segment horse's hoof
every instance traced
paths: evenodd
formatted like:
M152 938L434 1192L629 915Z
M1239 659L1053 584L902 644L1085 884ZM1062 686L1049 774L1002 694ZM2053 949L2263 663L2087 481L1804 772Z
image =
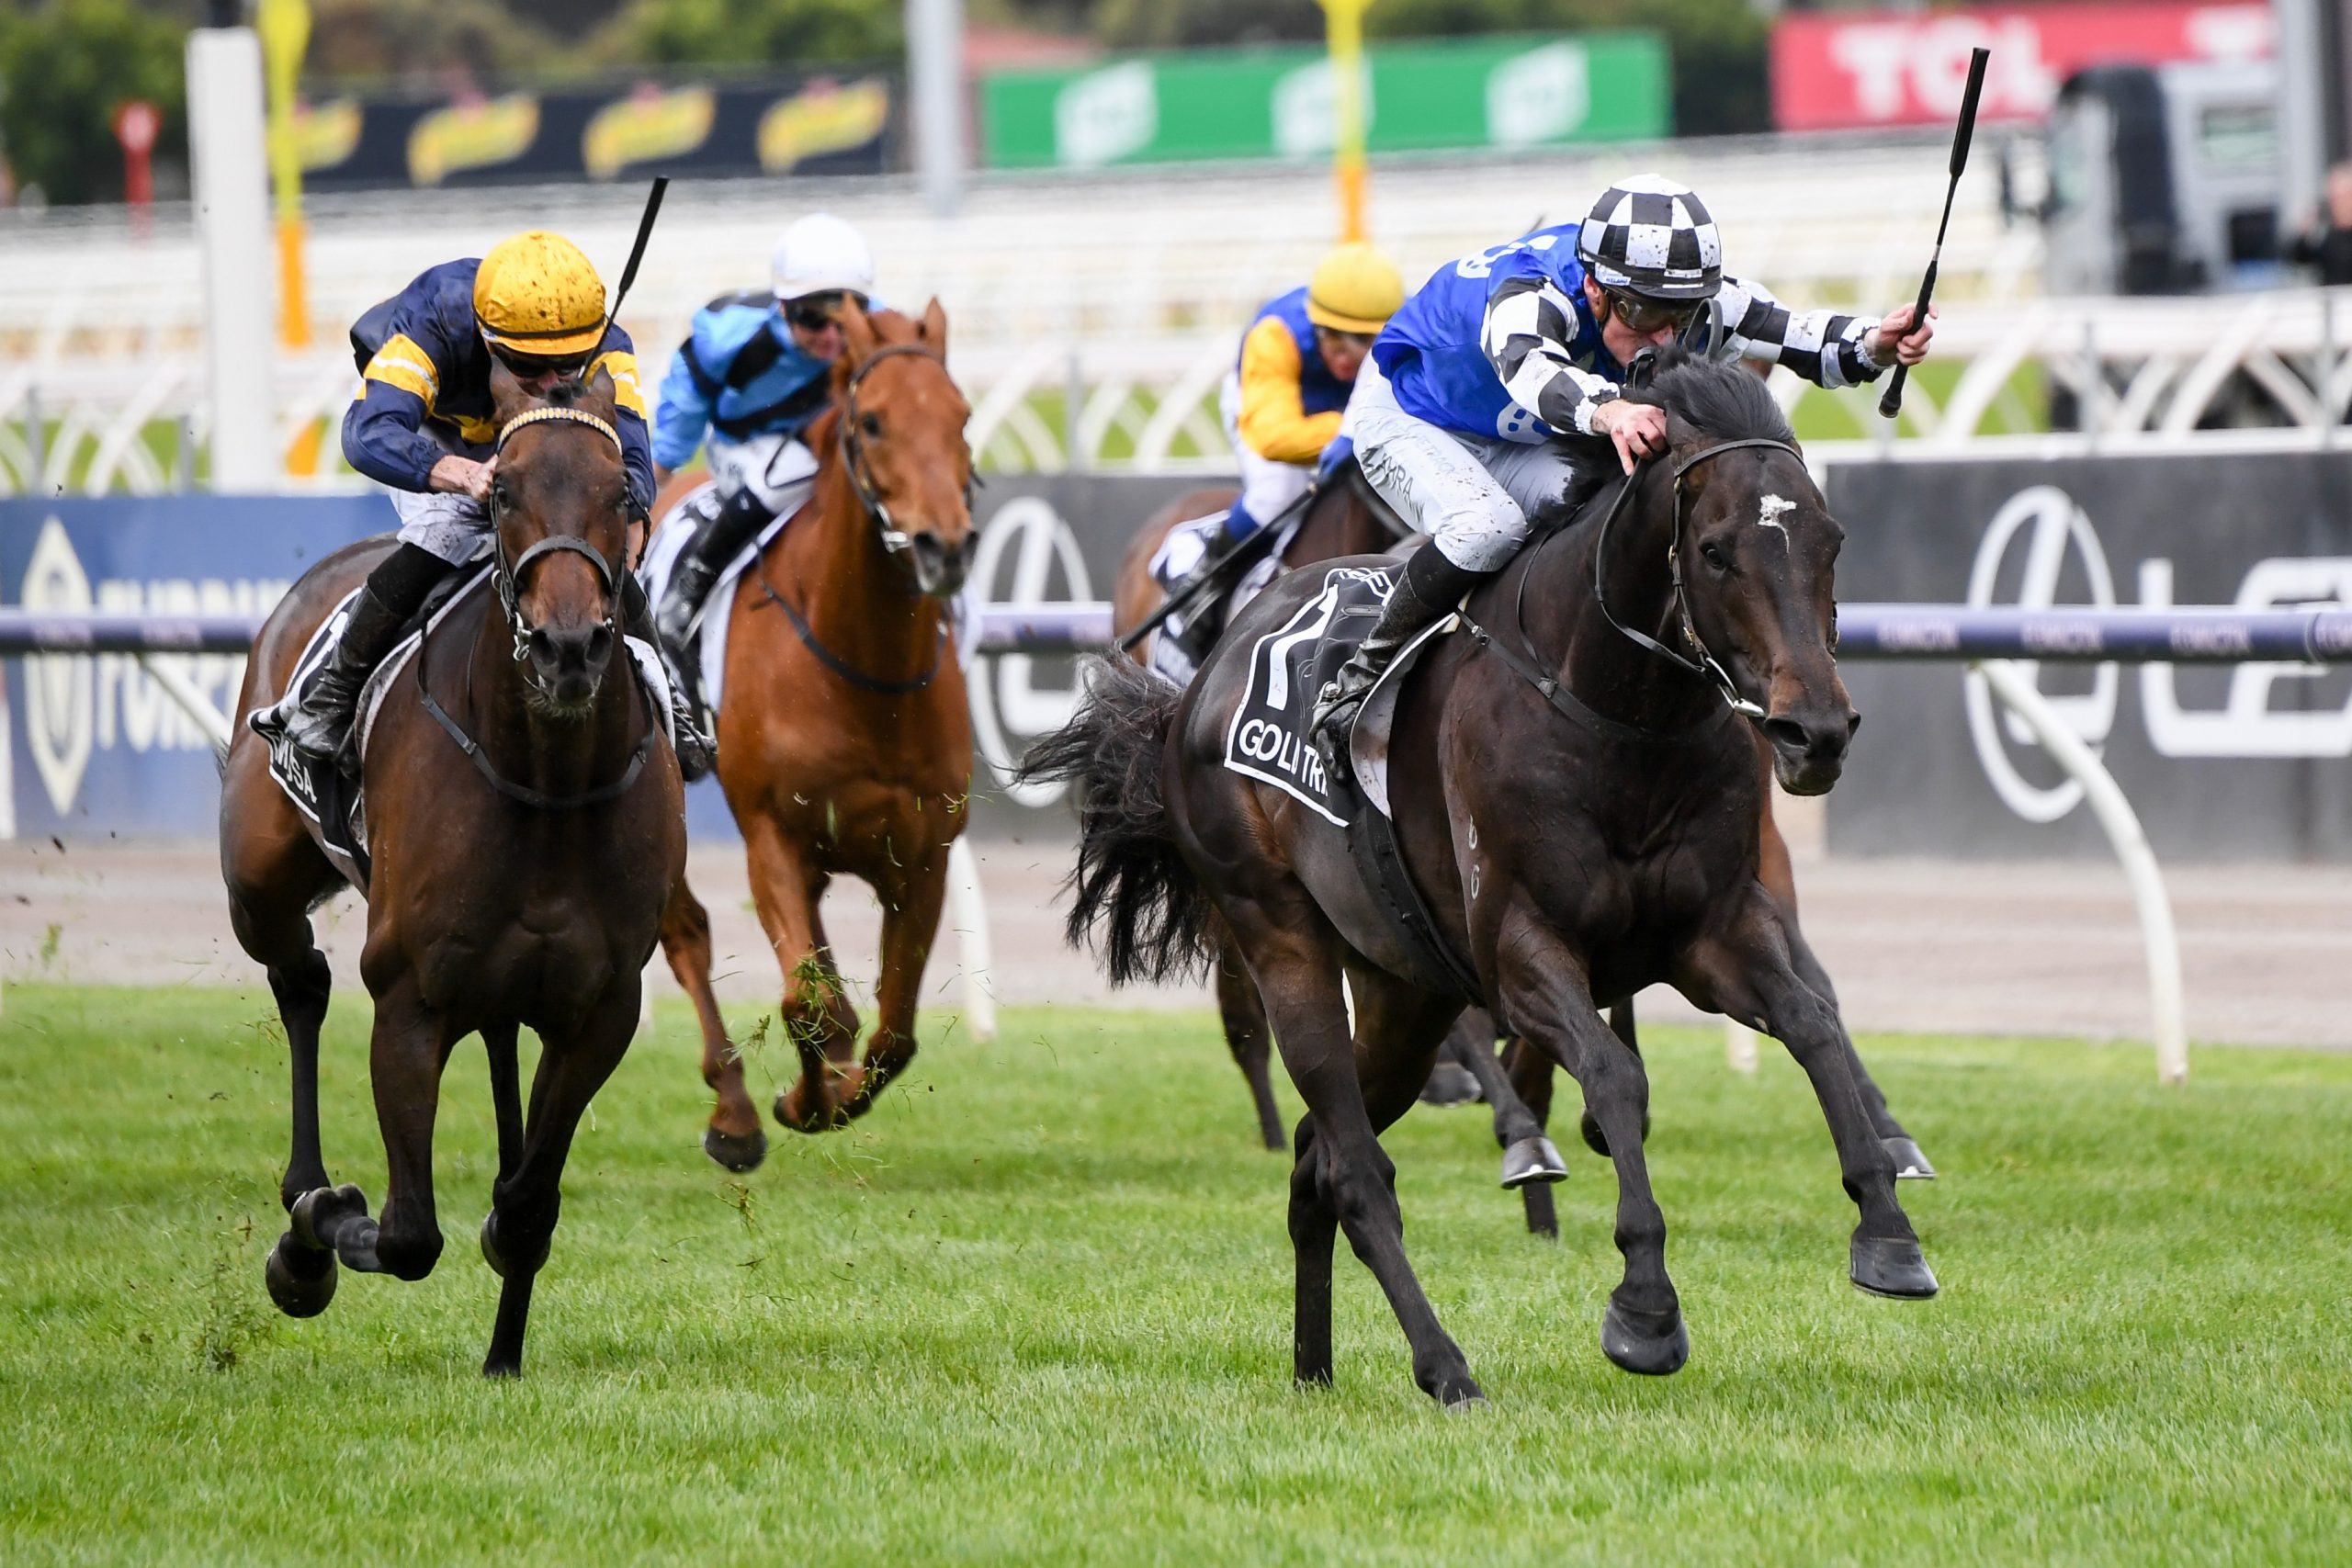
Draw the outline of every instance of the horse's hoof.
M1442 1061L1435 1065L1419 1096L1422 1102L1440 1107L1449 1107L1479 1102L1484 1094L1475 1075L1456 1062Z
M1532 1183L1560 1182L1569 1173L1559 1152L1547 1137L1536 1134L1511 1144L1504 1152L1500 1185L1508 1190Z
M1868 1293L1899 1299L1925 1299L1937 1295L1939 1286L1918 1245L1914 1239L1854 1237L1851 1246L1850 1279L1853 1284Z
M510 1269L496 1242L496 1213L495 1210L486 1215L480 1231L480 1243L484 1260L502 1280L507 1277ZM535 1274L546 1264L551 1244L551 1235L541 1245L537 1258L528 1264L528 1271Z
M485 1378L500 1380L519 1380L523 1374L519 1356L506 1357L494 1352L485 1358L481 1371Z
M304 1246L290 1233L282 1235L265 1262L266 1287L274 1304L286 1315L296 1318L313 1317L323 1312L335 1294L338 1276L336 1258L333 1253Z
M1604 1158L1611 1157L1611 1151L1606 1138L1591 1112L1588 1110L1580 1115L1579 1129L1584 1142L1593 1153ZM1645 1108L1642 1123L1642 1135L1645 1144L1651 1129L1651 1121L1649 1111Z
M774 1112L778 1123L788 1130L810 1134L840 1128L846 1124L847 1118L838 1104L829 1104L821 1115L808 1112L802 1085L797 1084L779 1095L775 1102Z
M334 1250L339 1227L349 1219L367 1217L368 1204L362 1190L354 1185L346 1184L338 1187L315 1189L300 1196L289 1213L290 1233L300 1246L315 1250Z
M1465 1371L1440 1379L1430 1393L1448 1413L1487 1403L1477 1382Z
M1883 1138L1882 1142L1894 1163L1895 1175L1898 1179L1936 1179L1937 1172L1914 1139L1905 1135Z
M749 1134L741 1136L726 1134L714 1127L707 1127L702 1141L706 1155L731 1172L741 1173L754 1169L762 1164L767 1151L767 1142L763 1133L755 1127Z
M1611 1361L1626 1371L1643 1375L1668 1375L1680 1370L1689 1361L1690 1339L1679 1309L1670 1310L1661 1320L1644 1321L1649 1315L1630 1313L1612 1301L1605 1311L1601 1333L1601 1348Z

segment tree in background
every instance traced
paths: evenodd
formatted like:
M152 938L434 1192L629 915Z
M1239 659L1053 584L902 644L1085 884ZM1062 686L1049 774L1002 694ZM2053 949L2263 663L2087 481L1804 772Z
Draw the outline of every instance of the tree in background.
M136 6L126 0L47 0L47 4L0 9L0 133L21 198L37 186L49 201L62 204L121 199L124 160L113 130L114 115L123 103L143 97L163 110L164 128L153 154L158 164L184 164L186 160L184 48L187 21L175 18L168 8Z
M894 56L903 51L902 6L892 0L635 0L610 26L603 52L639 62L779 63L876 60Z

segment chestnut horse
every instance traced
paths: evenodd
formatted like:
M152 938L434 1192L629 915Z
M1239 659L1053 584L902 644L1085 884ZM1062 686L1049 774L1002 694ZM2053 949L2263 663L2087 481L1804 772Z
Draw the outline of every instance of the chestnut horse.
M1280 558L1282 570L1340 556L1375 553L1396 544L1408 531L1351 464L1346 482L1329 486L1315 495L1293 536L1283 543ZM1264 1146L1278 1153L1287 1146L1270 1077L1270 1041L1264 1007L1236 951L1219 937L1212 970L1224 1031L1230 1053L1250 1089ZM1239 491L1227 485L1190 491L1158 511L1140 528L1127 548L1114 580L1113 600L1114 640L1142 623L1165 601L1164 588L1150 571L1150 562L1173 526L1230 507ZM1145 637L1129 653L1137 663L1148 666L1153 637ZM1223 590L1228 593L1240 570L1229 572Z
M916 1053L916 1002L944 898L949 850L965 827L972 750L966 685L954 644L953 606L978 543L969 514L968 406L945 367L946 317L935 299L919 321L888 311L846 311L843 353L832 368L833 404L805 437L820 460L813 495L734 585L718 728L719 782L745 840L754 905L785 978L780 1021L799 1056L800 1077L774 1104L779 1122L801 1133L838 1127L862 1113ZM763 1159L767 1142L712 993L708 916L681 876L661 931L672 969L695 1003L704 1040L703 1074L718 1098L703 1139L707 1154L729 1169L748 1170ZM831 880L843 874L866 881L883 907L876 1023L862 1063L854 1056L858 1021L836 969L818 904ZM690 484L683 475L664 491L663 514Z
M1479 1001L1577 1078L1609 1147L1620 1185L1614 1235L1626 1266L1600 1325L1603 1353L1625 1371L1662 1375L1685 1364L1690 1344L1665 1260L1666 1223L1649 1184L1641 1130L1649 1088L1640 1059L1600 1021L1599 1009L1659 982L1781 1041L1809 1077L1833 1135L1842 1185L1860 1213L1849 1244L1849 1278L1874 1294L1924 1298L1938 1287L1894 1190L1895 1168L1863 1101L1838 1006L1792 961L1796 936L1759 877L1762 787L1752 735L1770 742L1776 776L1794 794L1822 794L1838 781L1857 720L1833 661L1834 562L1841 538L1781 412L1754 377L1670 351L1642 399L1666 410L1668 453L1467 596L1463 631L1439 638L1400 689L1388 743L1390 800L1403 860L1465 979L1454 979L1404 941L1340 829L1284 794L1223 765L1225 735L1249 680L1249 649L1323 589L1320 572L1278 581L1248 608L1185 692L1105 660L1072 721L1032 751L1034 776L1071 781L1083 822L1070 934L1099 936L1113 979L1164 977L1211 957L1204 938L1212 910L1242 951L1307 1112L1298 1130L1288 1222L1295 1263L1295 1374L1305 1384L1332 1378L1332 1247L1340 1229L1381 1285L1411 1348L1415 1382L1444 1404L1480 1397L1462 1350L1443 1329L1406 1255L1392 1167L1377 1135L1410 1106L1464 1002Z
M281 1311L309 1317L329 1304L340 1264L414 1280L431 1272L443 1248L434 1201L432 1145L440 1077L456 1044L472 1032L485 1040L495 1106L499 1168L481 1247L503 1280L484 1373L518 1375L532 1289L558 1219L560 1176L580 1116L622 1057L638 1022L641 977L685 852L683 793L674 757L617 637L617 592L629 505L610 378L560 386L537 404L500 367L492 380L500 434L492 504L497 594L479 591L450 613L388 687L362 764L370 874L362 974L374 1001L370 1074L390 1173L379 1221L356 1186L332 1186L319 1145L317 1057L332 976L308 917L343 881L270 772L268 749L241 720L277 698L314 628L392 547L389 537L356 543L320 561L276 606L254 642L224 764L220 852L233 928L246 952L267 967L291 1056L293 1143L280 1193L292 1223L267 1259L266 1284ZM518 1079L517 1032L528 1025L542 1043L526 1123Z

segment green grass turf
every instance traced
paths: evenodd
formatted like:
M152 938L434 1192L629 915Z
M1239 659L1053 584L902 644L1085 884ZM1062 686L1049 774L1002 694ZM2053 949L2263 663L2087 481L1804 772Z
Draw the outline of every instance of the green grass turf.
M349 1274L324 1316L296 1324L271 1313L260 1284L286 1132L284 1061L265 993L10 988L0 1030L0 1561L1288 1563L2344 1562L2352 1551L2352 1394L2346 1307L2352 1058L2278 1051L2203 1051L2187 1089L2159 1089L2145 1048L1916 1038L1865 1043L1894 1100L1946 1177L1903 1189L1946 1290L1927 1304L1865 1299L1844 1281L1849 1209L1803 1077L1776 1052L1753 1081L1730 1076L1707 1035L1656 1040L1654 1167L1696 1350L1680 1376L1637 1381L1600 1356L1596 1325L1620 1266L1610 1241L1613 1180L1572 1141L1556 1247L1524 1235L1479 1111L1419 1111L1390 1134L1415 1263L1492 1403L1447 1416L1410 1386L1405 1345L1367 1274L1340 1248L1337 1388L1306 1394L1289 1386L1284 1161L1253 1147L1242 1092L1206 1017L1019 1010L988 1048L937 1018L918 1068L850 1134L778 1140L767 1167L738 1184L697 1152L704 1093L682 1009L631 1055L582 1130L519 1385L480 1379L496 1285L474 1246L493 1164L482 1055L470 1043L453 1060L439 1128L443 1266L422 1285ZM380 1199L382 1159L365 1084L364 1004L345 991L329 1024L324 1111L331 1168Z

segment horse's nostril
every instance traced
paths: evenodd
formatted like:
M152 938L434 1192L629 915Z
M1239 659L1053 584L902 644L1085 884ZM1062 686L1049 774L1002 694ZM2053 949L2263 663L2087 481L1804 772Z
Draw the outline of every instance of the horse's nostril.
M613 646L613 634L608 625L600 622L591 629L587 641L587 657L592 666L601 666L609 660Z
M1766 735L1775 747L1785 750L1803 751L1808 748L1809 739L1805 727L1795 719L1785 717L1772 717L1766 720L1762 727Z

